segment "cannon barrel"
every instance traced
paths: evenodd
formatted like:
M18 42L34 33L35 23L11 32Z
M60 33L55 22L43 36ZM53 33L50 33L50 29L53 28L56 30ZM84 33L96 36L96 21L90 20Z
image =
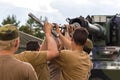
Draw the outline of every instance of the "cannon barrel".
M92 35L99 38L105 37L106 33L106 31L105 27L102 26L98 24L92 24L88 23L88 25L87 29L91 35Z
M88 30L89 34L97 38L101 38L105 37L106 33L106 31L105 27L102 26L98 24L92 24L90 23L86 20L82 18L78 17L79 18L71 18L73 19L68 18L67 21L69 24L74 24L78 26L78 25L82 27L84 27Z

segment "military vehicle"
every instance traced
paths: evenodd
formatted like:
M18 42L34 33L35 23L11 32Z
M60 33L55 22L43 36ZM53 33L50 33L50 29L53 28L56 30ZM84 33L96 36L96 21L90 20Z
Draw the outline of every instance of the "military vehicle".
M118 14L114 15L95 15L89 16L89 15L85 18L81 16L80 17L72 18L67 18L67 22L70 24L75 24L76 26L79 25L86 28L89 32L89 38L92 40L94 47L90 55L93 62L93 68L91 72L90 80L120 80L120 75L119 77L120 71L120 15Z

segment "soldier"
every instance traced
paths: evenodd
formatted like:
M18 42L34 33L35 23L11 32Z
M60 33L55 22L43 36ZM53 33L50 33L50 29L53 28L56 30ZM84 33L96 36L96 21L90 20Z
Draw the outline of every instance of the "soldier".
M25 62L29 62L34 68L37 74L38 78L38 80L50 80L50 75L48 67L47 62L48 61L54 58L55 57L59 56L59 55L56 43L54 39L52 38L51 33L52 24L51 24L47 22L45 22L44 28L46 37L47 45L47 50L41 51L43 49L40 49L40 51L25 51L19 54L16 54L15 57L20 60Z
M8 24L6 25L5 25L1 27L0 28L0 79L3 80L38 80L37 76L32 66L31 65L31 64L24 62L18 60L13 57L14 53L17 51L19 44L19 32L17 28L15 28L17 27L9 24Z
M60 56L55 59L54 60L55 64L57 64L60 68L60 80L88 80L90 75L90 72L92 68L92 64L93 65L89 55L83 50L83 46L84 47L88 37L88 33L86 29L82 27L76 28L74 32L73 33L72 38L71 36L71 41L67 39L62 35L59 29L59 27L57 24L56 28L57 26L57 30L56 30L60 36L59 37L64 45L67 46L65 47L71 49L69 50L61 50L60 52Z

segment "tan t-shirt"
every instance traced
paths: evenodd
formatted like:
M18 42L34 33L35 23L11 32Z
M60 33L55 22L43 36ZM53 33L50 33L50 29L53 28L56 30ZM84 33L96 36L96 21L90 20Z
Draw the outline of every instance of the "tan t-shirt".
M25 62L29 62L34 68L37 74L38 78L38 80L50 80L50 74L47 63L47 52L45 51L26 51L24 52L23 52L19 54L15 54L15 57L20 60Z
M62 52L61 50L60 56L55 59L56 65L57 63L60 67L61 72L60 75L60 80L88 80L92 66L92 61L90 60L90 56L86 53L82 51L83 52L79 51L64 50Z
M8 55L3 55L5 56L0 56L0 80L38 80L36 73L34 70L34 69L31 64L24 62L20 61L16 59L12 56Z

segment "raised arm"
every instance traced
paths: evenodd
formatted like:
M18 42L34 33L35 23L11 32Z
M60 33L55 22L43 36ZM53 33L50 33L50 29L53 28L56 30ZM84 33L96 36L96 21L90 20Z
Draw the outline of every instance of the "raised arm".
M56 23L56 30L59 35L59 37L61 41L65 48L70 49L71 49L71 40L68 39L64 36L62 34L59 29L59 27Z
M66 27L65 33L65 37L69 40L71 40L71 38L69 32L69 27L70 29L69 25L65 25Z
M47 47L48 51L47 49L47 60L49 60L53 59L53 58L58 56L59 54L58 50L57 45L53 37L52 36L51 32L52 24L51 24L47 22L45 22L44 27L46 37Z
M41 51L47 50L47 45L46 38L45 38L42 43L40 48L40 52Z

